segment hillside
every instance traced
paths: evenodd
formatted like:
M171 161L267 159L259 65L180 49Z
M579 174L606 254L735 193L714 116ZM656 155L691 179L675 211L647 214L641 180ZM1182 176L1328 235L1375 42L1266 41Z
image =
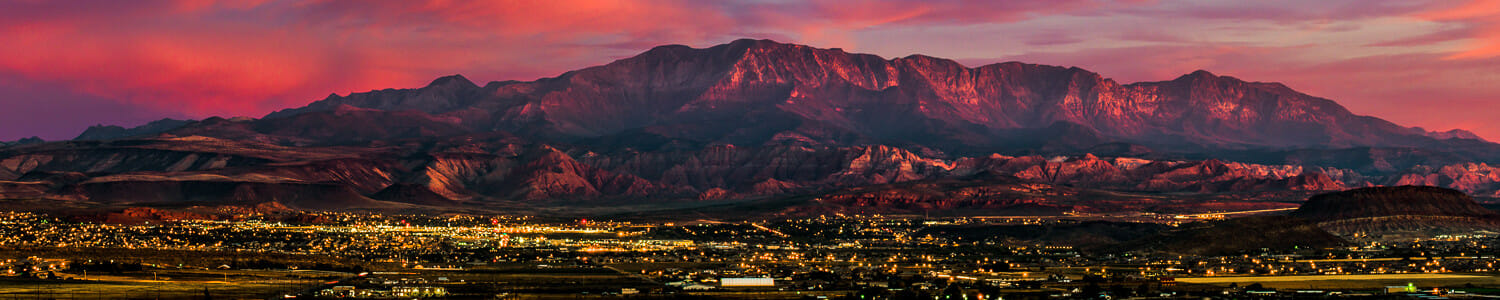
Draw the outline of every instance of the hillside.
M766 40L738 40L731 43L699 49L676 45L657 47L633 57L532 82L492 82L481 87L460 76L444 77L421 89L379 91L326 98L304 107L279 111L266 117L273 119L349 106L389 111L413 110L456 119L475 130L499 130L552 139L643 138L743 145L788 144L810 146L843 146L873 143L900 146L918 146L967 155L1022 149L1077 150L1110 142L1126 142L1159 149L1202 151L1257 149L1442 146L1452 137L1471 136L1460 133L1432 133L1353 113L1332 101L1303 94L1277 83L1248 82L1199 70L1169 81L1122 84L1083 69L1009 62L969 68L951 60L918 55L891 59ZM1045 142L1034 141L1045 133Z
M947 59L916 55L892 59L764 40L741 40L711 47L661 46L632 57L531 82L507 81L479 85L459 75L438 78L424 87L339 95L258 118L209 118L197 121L162 120L138 128L94 127L74 141L0 146L0 199L61 201L83 206L126 206L156 203L278 204L293 208L365 208L500 209L583 206L668 210L689 203L817 199L831 211L907 211L932 210L1053 214L1070 210L1144 209L1177 212L1213 207L1263 207L1321 192L1393 184L1443 186L1482 196L1500 196L1500 170L1487 164L1500 153L1496 145L1462 132L1433 133L1351 113L1331 100L1306 95L1276 83L1249 82L1200 70L1169 81L1122 84L1083 69L1009 62L969 68Z
M1319 226L1342 235L1373 236L1398 236L1403 233L1414 233L1426 235L1439 232L1446 233L1482 230L1500 230L1500 214L1481 206L1468 195L1461 191L1437 187L1421 186L1397 186L1364 188L1313 196L1294 212L1293 216L1317 222Z
M1284 251L1296 249L1317 249L1343 246L1349 244L1345 240L1306 220L1284 216L1257 216L1189 224L1181 228L1165 232L1160 235L1130 242L1120 247L1127 250L1197 255L1218 255L1259 254L1265 249L1275 251Z

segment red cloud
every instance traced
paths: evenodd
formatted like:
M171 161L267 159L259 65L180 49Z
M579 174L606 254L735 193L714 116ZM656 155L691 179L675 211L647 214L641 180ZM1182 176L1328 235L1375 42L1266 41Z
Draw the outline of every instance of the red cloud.
M1293 20L1400 15L1416 5L1368 5L1364 2L1318 4L1320 9L1289 9L1273 3L1178 8L1166 5L1135 5L1142 1L1053 0L983 1L949 0L943 1L888 0L853 3L833 0L728 2L684 0L602 1L571 0L537 1L418 1L396 0L346 1L79 0L0 3L0 71L0 76L61 86L101 98L116 99L155 110L183 112L187 115L255 115L306 103L333 92L342 93L392 87L410 87L442 75L461 73L480 80L530 79L606 62L661 44L707 45L741 37L771 37L793 42L860 51L853 35L897 26L963 32L966 25L1015 22L1057 14L1088 16L1123 14L1145 18L1239 18ZM1460 73L1422 66L1428 56L1402 58L1414 66L1380 65L1404 71L1355 70L1351 65L1307 67L1307 63L1282 60L1276 56L1296 53L1297 49L1270 49L1244 45L1200 45L1173 31L1090 28L1088 24L1074 24L1024 37L1033 45L1068 45L1077 40L1066 33L1103 30L1121 32L1122 39L1149 42L1156 46L1110 49L1082 49L1075 53L1052 53L1009 58L1041 63L1084 66L1111 76L1162 80L1195 69L1268 80L1285 80L1316 95L1338 99L1356 107L1394 97L1360 93L1360 86L1402 78L1367 78L1366 74ZM1447 36L1477 33L1477 44L1451 58L1478 58L1500 56L1500 0L1481 0L1417 15L1430 20L1468 24L1473 30L1450 31ZM1447 99L1477 99L1486 89L1455 87L1452 83L1420 81L1431 87L1452 88L1470 92L1451 95ZM941 55L943 45L915 45L908 51ZM1389 91L1392 96L1415 97L1423 93L1411 89ZM1414 120L1433 129L1446 127L1439 120ZM1500 134L1500 127L1481 131L1492 139ZM1382 113L1391 105L1355 111ZM1426 43L1441 36L1398 42Z
M1475 40L1469 47L1448 57L1450 59L1463 59L1488 58L1500 56L1500 0L1473 0L1464 4L1420 13L1415 16L1434 21L1445 21L1466 23L1474 28L1471 38Z
M976 1L883 1L855 4L842 1L721 3L684 0L610 1L569 0L565 1L268 1L156 0L128 1L84 0L9 3L0 10L0 33L4 33L7 47L0 49L0 72L31 80L64 84L97 96L197 115L254 115L307 102L327 94L415 85L440 75L464 73L479 79L528 79L599 63L664 43L715 43L746 35L763 36L798 35L798 42L847 47L849 31L888 24L1004 22L1099 5L1095 0Z
M61 83L94 95L195 114L251 115L308 102L328 93L411 86L448 73L499 76L537 76L601 62L606 54L582 50L647 37L660 40L705 40L711 31L673 30L686 24L716 28L729 27L711 12L694 11L688 2L516 1L473 2L469 1L320 1L300 3L248 1L147 1L141 2L97 1L23 3L7 5L0 26L8 47L0 48L0 71L29 80Z

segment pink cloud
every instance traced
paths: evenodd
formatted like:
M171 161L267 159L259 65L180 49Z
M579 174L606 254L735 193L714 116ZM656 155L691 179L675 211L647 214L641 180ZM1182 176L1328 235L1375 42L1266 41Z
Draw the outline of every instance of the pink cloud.
M61 83L90 94L163 109L175 109L197 115L256 115L280 108L302 104L327 94L416 85L437 76L461 72L483 76L539 76L602 62L601 53L587 51L591 43L616 43L646 37L661 40L704 40L709 33L671 29L679 23L713 28L728 26L714 21L714 13L694 11L687 2L609 2L579 1L573 5L533 1L451 2L445 1L285 2L149 1L120 6L118 1L98 1L94 3L66 2L23 3L3 15L17 17L0 22L8 46L0 50L0 71L27 79Z
M1452 59L1464 59L1489 58L1500 56L1500 0L1472 0L1460 5L1426 11L1415 15L1420 18L1436 21L1461 22L1473 28L1470 38L1474 41L1464 49L1448 57Z
M1302 7L1278 2L1098 1L1094 0L946 1L884 0L852 4L846 1L730 1L654 0L632 1L502 1L162 0L118 1L86 0L78 1L11 1L0 7L0 77L66 88L94 99L111 99L143 108L198 117L213 115L260 115L273 110L304 104L328 94L416 86L438 76L459 73L476 80L528 80L615 60L661 44L711 45L746 36L859 51L877 46L893 51L944 56L945 46L894 40L853 39L853 35L897 28L932 31L971 40L992 38L973 35L973 28L1018 23L1061 15L1076 17L1130 16L1145 20L1141 26L1103 27L1087 23L1058 24L1011 37L1023 47L1094 47L1031 53L1004 59L1085 67L1126 81L1163 80L1200 68L1256 80L1286 81L1295 88L1344 102L1357 111L1436 129L1460 126L1439 118L1387 117L1385 113L1401 114L1401 101L1434 93L1482 106L1495 89L1458 84L1500 55L1500 0L1480 0L1454 6L1432 1L1370 4L1366 1L1323 1ZM1425 20L1461 24L1461 28L1393 41L1369 41L1373 47L1402 47L1468 39L1475 43L1452 53L1381 56L1391 62L1345 57L1326 57L1323 65L1286 59L1307 49L1238 43L1207 44L1193 37L1220 34L1209 28L1162 28L1148 20L1192 19L1266 20L1317 27L1322 21L1411 15ZM1090 37L1103 36L1147 45L1101 46ZM1487 137L1500 140L1500 129L1474 127ZM1451 65L1443 57L1471 62ZM1307 30L1345 30L1350 28L1303 28Z
M32 80L61 83L97 96L197 115L256 115L280 108L298 105L327 94L416 85L443 74L464 73L481 80L529 79L605 62L661 44L682 43L698 44L723 42L747 33L763 36L794 35L802 42L828 41L823 46L846 46L848 31L890 24L967 22L1002 22L1096 5L1096 1L883 1L854 5L841 1L819 1L785 4L704 2L681 0L613 1L273 1L147 0L139 1L52 1L12 3L0 12L0 30L10 46L0 50L0 71Z

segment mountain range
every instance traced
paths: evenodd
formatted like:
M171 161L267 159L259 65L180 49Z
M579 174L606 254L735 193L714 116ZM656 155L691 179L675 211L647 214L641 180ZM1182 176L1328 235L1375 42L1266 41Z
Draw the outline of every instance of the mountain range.
M739 40L711 47L661 46L632 57L533 81L491 82L481 86L459 75L438 78L424 87L338 95L257 118L162 120L140 127L94 126L72 141L8 145L0 149L0 196L16 207L101 207L146 205L207 208L249 208L496 210L614 207L613 211L668 210L740 205L764 207L771 213L835 211L907 212L931 210L1040 213L1118 209L1177 210L1186 207L1261 207L1323 191L1375 185L1428 185L1450 187L1482 197L1500 197L1500 170L1487 164L1500 161L1500 146L1461 130L1435 132L1354 114L1333 101L1300 93L1279 83L1250 82L1201 70L1167 81L1122 84L1083 69L1009 62L971 68L950 60L918 55L891 59L766 40Z

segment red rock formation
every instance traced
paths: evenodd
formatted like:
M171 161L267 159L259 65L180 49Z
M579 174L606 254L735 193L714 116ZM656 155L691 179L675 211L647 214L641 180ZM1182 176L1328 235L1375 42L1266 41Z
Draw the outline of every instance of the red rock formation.
M1500 197L1500 169L1484 163L1466 163L1439 167L1431 167L1421 166L1413 168L1392 177L1393 179L1383 183L1389 185L1412 185L1446 187L1473 194L1489 197Z
M1281 84L1250 82L1199 71L1169 81L1120 84L1087 70L1010 62L969 68L951 60L918 55L892 59L762 40L741 40L700 50L679 45L658 47L629 58L532 82L494 82L481 88L460 77L446 77L420 89L375 91L342 97L332 96L303 108L284 110L268 117L281 118L350 106L388 111L416 110L449 118L474 130L500 129L538 134L592 137L626 133L744 145L769 142L803 145L846 145L868 141L890 144L914 143L952 152L1001 147L1037 138L996 135L995 131L1051 128L1063 123L1076 128L1047 131L1055 134L1030 146L1082 149L1114 138L1150 145L1235 149L1262 147L1431 146L1459 133L1430 137L1431 133L1353 114L1332 101L1301 94Z
M481 87L460 76L444 77L418 89L389 89L328 98L300 108L281 111L265 117L155 123L149 128L96 130L94 135L108 139L0 147L0 198L92 199L110 203L228 201L305 207L438 205L485 205L582 200L663 201L827 194L844 204L946 207L1032 205L990 181L1135 192L1268 193L1334 190L1370 185L1417 184L1451 187L1480 195L1500 196L1500 174L1486 164L1462 162L1496 158L1499 147L1458 132L1434 133L1353 114L1331 101L1299 93L1277 83L1249 82L1199 71L1168 81L1121 84L1086 70L1011 62L969 68L951 60L917 55L892 59L762 40L741 40L708 48L661 46L632 57L531 82L492 82ZM1152 157L1100 158L1082 149L1148 154ZM971 183L918 186L927 182L955 180ZM906 185L900 191L859 188ZM1179 157L1220 157L1224 159L1184 160ZM1103 199L1123 203L1139 199Z
M719 200L726 199L732 197L731 192L725 189L719 188L712 188L699 194L697 198L699 200Z

